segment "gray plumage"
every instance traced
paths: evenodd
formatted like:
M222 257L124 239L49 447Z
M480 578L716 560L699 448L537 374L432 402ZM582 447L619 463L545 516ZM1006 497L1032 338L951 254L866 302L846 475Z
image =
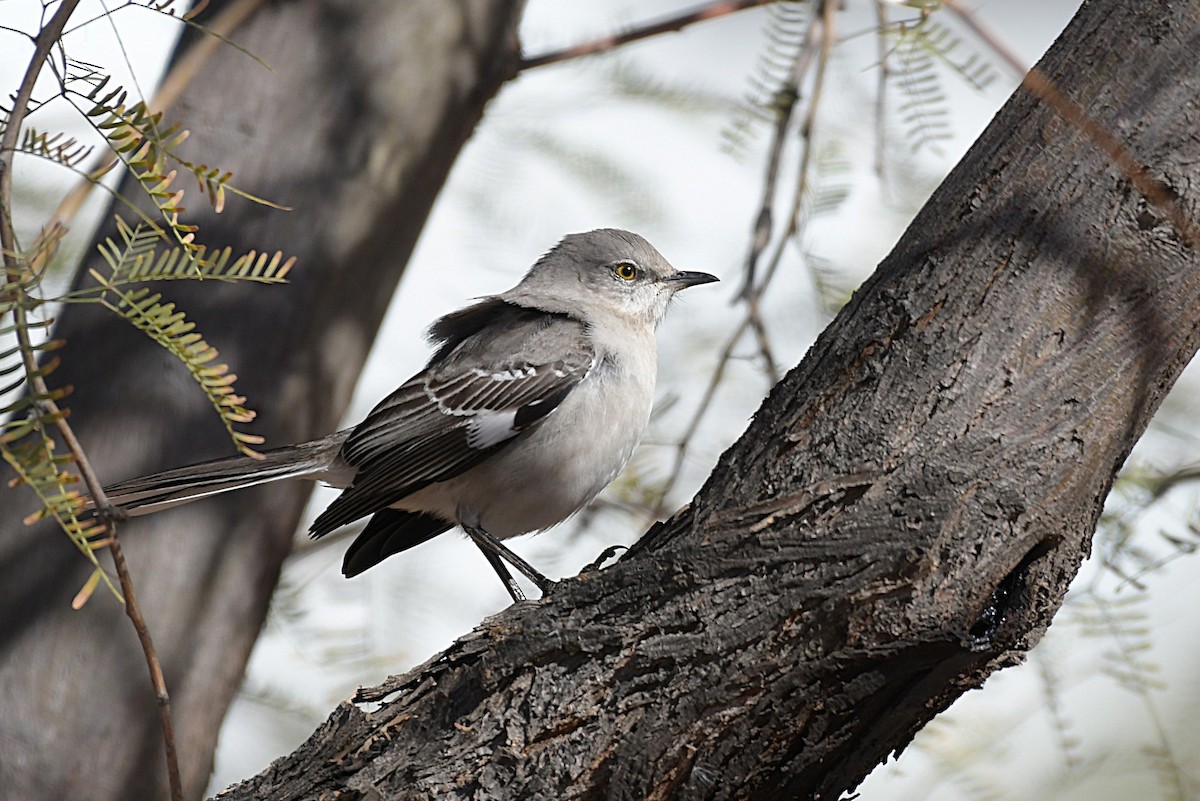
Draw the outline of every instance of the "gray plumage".
M115 484L105 490L111 501L135 516L214 494L279 479L302 477L321 480L345 490L310 526L315 538L369 515L374 516L347 552L343 572L350 577L395 554L459 524L478 543L515 598L521 594L498 558L503 557L545 588L545 579L496 541L555 525L584 507L621 471L640 440L650 416L657 367L654 331L677 290L718 279L706 274L676 271L644 238L625 231L604 229L568 236L542 257L514 288L438 319L428 333L437 350L426 367L383 401L357 426L321 439L267 451L264 459L230 457Z

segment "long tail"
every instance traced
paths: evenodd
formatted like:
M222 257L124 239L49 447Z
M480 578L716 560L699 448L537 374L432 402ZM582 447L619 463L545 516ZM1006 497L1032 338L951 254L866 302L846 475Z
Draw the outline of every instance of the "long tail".
M111 503L121 507L131 516L143 515L217 494L287 478L334 478L329 473L336 473L341 446L351 431L345 430L320 439L265 451L262 459L240 456L222 458L120 482L105 488L105 493Z

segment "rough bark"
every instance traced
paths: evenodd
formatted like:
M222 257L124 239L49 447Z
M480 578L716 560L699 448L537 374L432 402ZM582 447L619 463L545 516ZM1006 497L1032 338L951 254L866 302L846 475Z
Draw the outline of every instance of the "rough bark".
M298 255L288 288L173 284L164 288L241 376L238 387L262 415L253 429L275 444L318 436L336 429L390 296L443 180L487 102L513 70L520 0L449 3L439 0L306 0L268 4L232 38L271 66L269 71L233 48L223 47L168 115L193 131L188 152L194 160L234 171L236 186L294 208L288 214L232 199L223 215L205 212L197 196L188 201L205 242ZM58 531L20 523L34 506L33 498L8 490L0 511L0 793L8 798L165 798L163 748L147 671L130 624L112 598L99 593L81 612L69 605L87 574L85 563ZM121 536L173 699L179 752L188 798L201 796L210 773L218 728L241 677L310 487L303 482L238 494L121 527ZM230 442L182 366L125 323L95 308L66 308L55 333L69 342L55 382L74 385L70 418L103 480L111 481L233 451Z
M691 506L651 532L616 566L561 583L548 597L497 614L436 659L356 698L380 707L342 704L303 747L221 798L837 799L953 700L999 668L1019 661L1041 637L1085 554L1115 473L1199 342L1200 261L1093 145L1023 91L1017 92L875 273L797 367L771 393L743 438L725 454ZM1088 2L1042 63L1043 70L1130 146L1194 217L1200 145L1200 3Z

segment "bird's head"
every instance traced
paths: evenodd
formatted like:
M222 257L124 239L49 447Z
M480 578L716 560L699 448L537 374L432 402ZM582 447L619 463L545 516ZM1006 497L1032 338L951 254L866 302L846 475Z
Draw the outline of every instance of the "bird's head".
M634 319L652 327L658 325L675 293L690 286L718 281L716 277L705 273L676 270L655 248L639 235L617 229L597 229L590 232L567 235L533 266L517 287L501 296L512 302L579 317L586 322L599 316L615 314Z

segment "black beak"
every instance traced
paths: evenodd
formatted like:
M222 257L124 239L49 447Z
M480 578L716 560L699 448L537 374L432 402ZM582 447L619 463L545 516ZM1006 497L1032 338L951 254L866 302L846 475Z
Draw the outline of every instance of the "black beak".
M679 271L664 280L677 285L679 290L693 286L720 281L717 277L703 272Z

